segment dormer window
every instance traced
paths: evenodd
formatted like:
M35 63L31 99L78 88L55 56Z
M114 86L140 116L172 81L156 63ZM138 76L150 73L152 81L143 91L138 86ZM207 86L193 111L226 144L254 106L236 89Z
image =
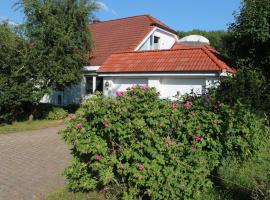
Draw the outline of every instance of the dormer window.
M159 49L159 45L160 37L154 36L154 49Z

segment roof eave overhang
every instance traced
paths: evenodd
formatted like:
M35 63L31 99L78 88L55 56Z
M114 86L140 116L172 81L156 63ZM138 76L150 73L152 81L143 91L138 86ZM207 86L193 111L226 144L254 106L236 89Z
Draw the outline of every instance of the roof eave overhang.
M167 27L161 25L157 23L152 23L151 25L165 30L172 33L176 35L178 34L177 31L174 30Z
M181 71L177 72L169 71L163 72L165 71L158 71L154 72L98 72L98 76L105 77L219 77L221 72L219 71Z

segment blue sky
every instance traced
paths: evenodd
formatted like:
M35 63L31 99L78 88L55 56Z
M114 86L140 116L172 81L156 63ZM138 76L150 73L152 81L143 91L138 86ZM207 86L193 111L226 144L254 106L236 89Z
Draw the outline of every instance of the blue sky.
M238 11L241 0L170 0L99 0L103 6L102 10L96 12L96 16L101 20L106 20L144 14L150 14L162 21L174 29L185 31L194 29L211 30L226 30L230 22L233 22L233 12ZM23 20L23 14L19 11L15 11L13 4L18 0L0 0L0 20L7 19L20 24Z

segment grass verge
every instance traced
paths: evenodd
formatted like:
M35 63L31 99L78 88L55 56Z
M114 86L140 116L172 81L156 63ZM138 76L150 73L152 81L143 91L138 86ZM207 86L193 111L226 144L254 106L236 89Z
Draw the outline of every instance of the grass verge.
M4 125L0 126L0 134L4 133L17 132L21 131L36 130L51 127L59 125L63 123L62 120L37 120L33 121L29 121L19 122L15 122L9 125Z
M102 194L94 193L90 193L84 194L86 193L74 193L70 192L66 189L63 189L63 190L56 192L47 196L47 197L39 199L42 200L105 200L104 196Z

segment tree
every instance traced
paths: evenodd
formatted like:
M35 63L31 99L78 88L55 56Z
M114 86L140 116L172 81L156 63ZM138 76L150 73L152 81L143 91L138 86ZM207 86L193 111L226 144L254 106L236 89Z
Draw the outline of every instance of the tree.
M221 82L221 85L218 91L220 98L226 102L233 104L237 101L242 102L255 111L262 111L266 113L270 116L270 37L270 0L243 0L241 9L239 14L235 16L235 22L230 25L229 30L229 36L226 41L227 49L230 49L229 54L231 58L233 58L236 63L238 70L232 79L226 79Z
M0 50L1 48L0 55L0 122L8 122L22 117L23 109L29 102L39 102L42 96L43 91L44 92L42 87L38 87L39 84L37 76L32 68L32 66L27 64L27 57L29 50L26 40L17 33L16 34L15 28L10 27L7 23L2 23L0 26Z
M222 53L222 54L227 55L228 49L227 51L225 43L227 36L228 38L228 32L222 30L212 31L206 31L197 29L193 29L195 30L185 32L181 31L178 32L178 34L180 38L190 35L201 35L209 39L211 46L212 46Z
M230 25L229 32L231 35L231 37L227 47L231 50L231 57L235 59L239 66L243 66L246 68L254 68L262 71L268 80L269 82L270 76L270 0L243 0L241 9L239 14L235 16L235 22Z
M46 87L53 89L58 88L62 89L77 83L81 78L81 67L87 63L88 54L92 45L90 33L88 28L89 22L94 18L93 11L98 8L97 4L91 0L21 0L20 3L23 7L24 13L26 17L26 36L32 45L32 49L29 55L29 64L35 66L36 72L43 79L42 84Z

